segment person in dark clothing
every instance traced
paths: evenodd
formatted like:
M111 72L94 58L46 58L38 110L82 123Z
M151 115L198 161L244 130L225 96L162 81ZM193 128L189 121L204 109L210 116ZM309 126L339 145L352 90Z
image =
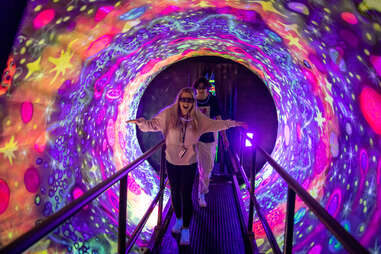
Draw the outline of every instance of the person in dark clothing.
M216 152L217 140L218 135L214 132L209 132L202 135L197 145L198 149L198 168L199 174L198 197L198 202L200 207L206 207L207 205L205 198L205 194L209 193L209 186L211 174L212 170L214 166L214 161ZM220 108L216 97L212 95L209 91L211 86L209 82L206 78L202 77L194 81L193 87L196 91L197 105L199 109L203 114L212 119L222 120ZM224 142L225 149L229 148L229 142L227 138L225 130L221 131Z

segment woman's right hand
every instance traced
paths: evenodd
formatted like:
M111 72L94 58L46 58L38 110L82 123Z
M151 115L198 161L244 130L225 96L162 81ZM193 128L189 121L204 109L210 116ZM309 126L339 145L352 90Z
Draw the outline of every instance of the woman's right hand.
M145 119L141 117L141 118L131 120L127 120L126 123L132 123L136 124L141 122Z

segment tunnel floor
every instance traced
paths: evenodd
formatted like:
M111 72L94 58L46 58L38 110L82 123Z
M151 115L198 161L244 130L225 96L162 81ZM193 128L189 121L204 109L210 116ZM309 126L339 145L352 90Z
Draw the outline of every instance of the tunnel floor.
M197 198L197 188L194 188L193 195L194 214L190 226L191 237L190 246L184 247L179 245L180 236L171 233L171 229L175 221L175 215L173 214L167 230L161 243L160 248L157 252L162 254L189 253L215 253L230 254L245 253L245 245L233 191L233 187L232 182L225 177L218 177L214 176L211 180L209 192L206 196L207 208L202 208L198 205ZM197 187L197 180L194 186Z

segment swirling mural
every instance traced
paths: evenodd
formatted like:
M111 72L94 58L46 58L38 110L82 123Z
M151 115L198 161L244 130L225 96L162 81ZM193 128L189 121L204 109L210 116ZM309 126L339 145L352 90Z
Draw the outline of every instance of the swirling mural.
M0 245L5 245L32 227L123 167L142 153L136 138L136 128L125 125L125 120L135 118L140 99L149 83L159 72L177 61L196 56L220 56L242 64L259 76L269 88L276 105L279 123L277 140L272 156L355 237L374 254L381 252L381 210L381 13L381 2L367 0L301 1L207 0L199 1L163 0L157 1L63 0L37 0L29 2L0 86L1 113L0 160ZM31 249L31 253L45 250L66 253L116 253L116 231L118 211L118 186L115 186L86 207L75 216ZM345 253L343 247L325 228L301 201L297 199L294 253ZM287 186L267 164L257 177L257 193L258 199L280 244L283 239ZM148 163L144 163L129 176L128 231L132 231L158 190L158 176ZM254 221L254 228L260 250L267 253L270 249L259 221ZM157 220L151 218L137 245L144 246Z

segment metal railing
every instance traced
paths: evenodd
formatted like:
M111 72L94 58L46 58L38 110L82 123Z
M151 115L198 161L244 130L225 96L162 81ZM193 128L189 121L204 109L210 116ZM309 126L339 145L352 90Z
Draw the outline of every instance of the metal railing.
M113 185L120 181L119 210L118 239L118 253L125 253L130 251L134 245L145 224L157 203L158 203L158 220L156 230L162 226L163 198L164 190L167 180L164 180L164 165L165 167L164 152L165 148L164 141L161 142L149 150L105 181L99 184L74 201L69 204L56 213L50 216L44 221L9 244L0 250L0 253L6 253L8 254L19 253L27 249L61 224ZM361 254L369 252L350 234L297 182L267 153L261 147L257 147L267 161L288 184L287 210L286 217L285 239L283 253L292 254L295 199L296 194L302 199L309 208L317 217L340 242L349 253ZM126 243L127 209L126 210L127 198L128 174L160 148L162 148L160 175L160 190L143 217ZM274 253L278 254L282 253L278 244L265 217L262 213L255 196L255 183L256 169L255 164L256 148L252 148L252 161L250 171L250 182L241 164L240 158L229 149L228 155L235 173L241 175L250 194L249 214L247 226L247 232L253 236L253 220L254 208L264 228L265 233L269 241Z
M295 200L296 194L300 197L308 207L327 228L337 239L349 253L358 254L369 253L369 251L364 247L349 233L345 229L341 224L337 221L295 180L265 151L260 147L255 148L254 145L251 149L252 161L250 171L250 183L244 170L241 165L241 160L237 154L234 155L229 148L229 157L232 162L233 168L236 174L240 173L245 183L250 195L248 226L247 230L249 234L253 234L253 222L254 208L263 226L266 236L269 241L274 253L279 254L282 252L266 219L262 214L260 206L257 201L255 195L255 178L257 171L255 166L256 160L256 150L260 151L264 156L265 160L269 163L286 182L288 185L286 220L283 253L292 254L294 218Z
M122 169L106 180L100 183L66 206L33 228L29 231L25 233L9 244L0 249L0 253L13 254L20 253L26 250L68 219L81 209L100 195L113 185L120 181L119 210L118 235L118 253L125 253L131 250L150 215L158 202L158 215L157 228L161 226L162 222L163 202L163 195L167 179L164 180L164 174L165 158L164 154L165 148L165 141L163 141L151 148L138 158ZM128 173L135 169L139 165L148 158L162 147L161 156L160 181L160 189L152 203L132 234L127 244L126 242L127 208L127 197Z
M254 206L257 212L258 216L263 224L264 230L267 237L274 252L275 253L281 253L280 249L277 243L269 225L265 217L260 210L259 202L258 203L254 194L254 189L255 185L254 183L255 177L256 172L251 170L250 182L244 170L241 165L241 161L239 158L238 154L233 154L230 148L228 151L228 156L231 162L234 171L233 178L236 186L237 184L236 175L241 175L250 196L249 212L248 217L244 214L244 219L247 224L245 231L249 236L252 251L258 248L255 243L255 238L252 227L253 223L253 217L254 211L253 212ZM251 164L255 164L254 160ZM255 170L255 166L253 169Z

